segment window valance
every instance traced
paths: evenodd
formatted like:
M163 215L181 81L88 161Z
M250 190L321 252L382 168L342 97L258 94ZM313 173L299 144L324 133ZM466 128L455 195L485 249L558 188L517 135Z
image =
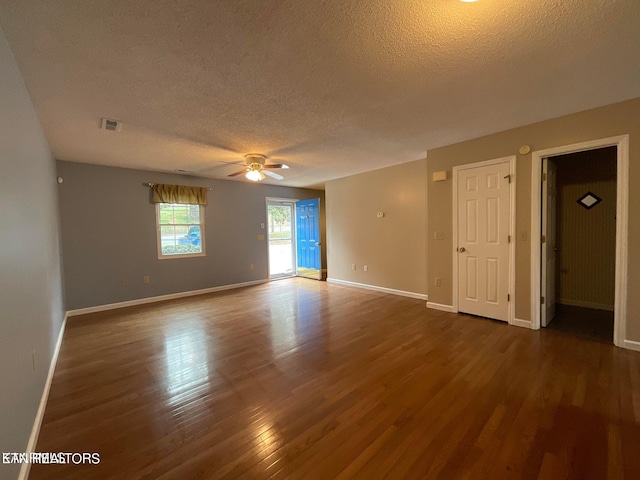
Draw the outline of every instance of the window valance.
M209 188L176 185L158 184L152 184L152 203L171 203L192 204L206 206L208 202L207 196Z

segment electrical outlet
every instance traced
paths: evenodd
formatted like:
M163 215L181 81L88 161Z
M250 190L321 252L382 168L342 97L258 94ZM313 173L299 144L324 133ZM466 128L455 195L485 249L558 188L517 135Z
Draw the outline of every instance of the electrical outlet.
M252 262L250 265L249 263L249 268L250 270L254 270L254 265Z
M434 282L435 280L435 286L441 286L442 282L441 278L439 277L435 277Z
M149 284L150 282L150 277L148 276L144 276L143 281L145 284Z
M356 269L356 264L352 264L351 269L355 271Z
M365 265L364 264L363 269L366 273L368 271L368 267L369 266Z
M128 286L128 280L126 279L122 279L121 284L122 282L122 286Z
M434 232L434 239L437 240L443 240L444 238L444 232Z
M34 371L35 371L37 367L36 357L36 353L35 349L32 353L32 366Z

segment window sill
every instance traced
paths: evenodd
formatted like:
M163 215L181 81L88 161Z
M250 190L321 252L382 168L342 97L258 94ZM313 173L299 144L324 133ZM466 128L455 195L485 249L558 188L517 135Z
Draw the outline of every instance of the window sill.
M179 254L159 255L158 258L160 260L174 259L181 258L204 257L206 255L205 251L201 253Z

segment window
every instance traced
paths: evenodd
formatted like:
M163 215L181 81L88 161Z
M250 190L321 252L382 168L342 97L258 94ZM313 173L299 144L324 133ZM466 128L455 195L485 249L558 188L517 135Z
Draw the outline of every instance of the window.
M157 212L158 254L159 259L192 256L205 256L204 229L204 216L203 207L198 205L171 203L156 203Z

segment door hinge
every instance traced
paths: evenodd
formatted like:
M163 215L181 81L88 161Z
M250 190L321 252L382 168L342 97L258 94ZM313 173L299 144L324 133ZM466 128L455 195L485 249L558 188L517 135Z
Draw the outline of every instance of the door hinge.
M544 173L542 175L542 182L545 182L547 179L547 175L548 174Z
M540 300L541 304L545 304L545 298L543 295Z
M511 301L510 300L510 294L507 294L507 302Z
M547 236L543 235L541 237L541 243L546 243L546 237Z
M508 235L508 243L512 242L511 241L511 235Z

